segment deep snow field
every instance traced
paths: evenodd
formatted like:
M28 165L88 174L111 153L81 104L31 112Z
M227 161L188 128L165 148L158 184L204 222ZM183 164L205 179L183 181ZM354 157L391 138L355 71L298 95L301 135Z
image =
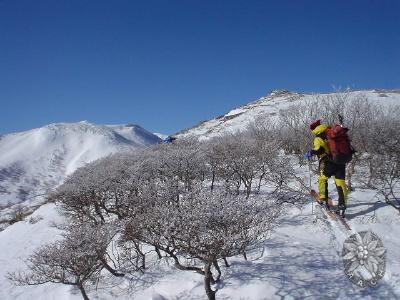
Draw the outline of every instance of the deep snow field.
M349 196L347 215L352 231L347 231L337 222L324 219L321 211L316 208L312 199L305 205L285 205L278 225L264 245L264 249L249 253L247 262L242 256L228 259L231 266L227 268L221 264L222 281L213 287L218 289L216 299L311 299L400 299L400 214L380 199L373 190L362 189L355 180L355 190ZM54 124L22 133L0 136L0 193L0 204L21 202L25 207L40 205L45 198L35 196L54 188L78 167L97 158L126 149L139 148L160 142L158 137L135 125L113 125L103 126L83 122L74 124ZM63 223L63 218L59 213L55 204L50 203L41 206L24 220L0 230L0 300L56 299L61 300L82 299L80 292L74 287L50 283L37 286L15 286L5 276L10 272L27 270L23 261L40 246L59 238L60 232L54 225ZM104 271L102 281L88 290L90 299L123 299L184 300L206 299L202 275L176 269L170 261L153 259L144 274L138 273L129 280L111 277ZM341 254L344 240L352 233L370 230L380 237L386 250L386 274L376 287L363 289L354 285L345 275ZM277 116L281 110L297 102L309 101L314 95L292 93L286 94L272 94L231 111L224 115L202 123L179 133L178 137L194 136L205 139L242 128L250 122L263 115ZM350 98L364 95L374 103L385 105L400 104L400 91L359 91L350 93ZM332 178L329 187L332 198L336 197ZM313 176L313 189L317 187L317 176ZM7 215L9 211L0 209L0 217ZM302 172L306 178L309 171L303 166Z
M118 152L147 147L162 141L159 137L147 131L140 126L131 124L123 125L99 125L90 123L86 121L75 123L60 123L50 124L43 127L22 132L7 134L0 137L0 231L3 226L1 221L7 219L19 203L27 210L31 210L44 203L46 194L52 191L63 182L66 176L72 173L79 167L96 159Z
M285 208L285 213L280 219L278 226L264 246L264 250L250 253L248 261L241 257L228 258L231 268L222 267L222 281L218 285L217 299L400 299L400 238L398 234L400 227L400 217L396 210L382 202L377 202L374 191L361 189L357 189L349 195L348 222L354 231L371 230L381 238L387 251L386 274L376 287L362 289L352 284L344 274L341 254L343 242L352 232L347 231L336 222L324 219L320 212L311 201L303 207L290 205ZM38 286L16 287L4 277L7 273L25 268L23 262L34 249L47 242L56 239L59 233L54 224L63 222L63 218L59 215L54 204L47 204L41 207L25 220L10 226L0 233L0 299L41 299L45 300L56 299L82 299L78 289L59 284L46 284ZM111 278L105 272L103 282L94 289L89 290L89 298L97 299L206 299L202 276L193 272L177 270L165 261L160 263L155 260L144 274L139 274L129 284L128 280Z

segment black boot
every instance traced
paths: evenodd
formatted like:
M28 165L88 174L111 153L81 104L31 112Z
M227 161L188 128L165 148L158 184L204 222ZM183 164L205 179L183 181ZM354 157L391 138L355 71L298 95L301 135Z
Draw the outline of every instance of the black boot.
M328 203L326 199L322 199L320 198L318 202L322 207L327 208L328 208Z
M326 209L329 210L331 210L332 209L331 204L330 206L328 199L325 204L326 205Z
M338 216L339 215L344 218L345 217L345 213L346 207L344 204L339 204L336 209L335 212Z

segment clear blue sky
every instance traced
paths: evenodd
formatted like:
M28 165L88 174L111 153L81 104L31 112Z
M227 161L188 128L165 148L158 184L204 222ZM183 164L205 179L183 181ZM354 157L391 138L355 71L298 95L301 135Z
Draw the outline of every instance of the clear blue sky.
M271 90L281 88L299 91L332 91L332 87L373 88L400 88L400 1L380 0L339 1L321 0L262 1L152 0L135 1L131 0L0 0L0 134L28 129L55 122L73 122L83 120L101 124L136 123L152 131L172 133L223 113L236 106L249 102L266 94Z

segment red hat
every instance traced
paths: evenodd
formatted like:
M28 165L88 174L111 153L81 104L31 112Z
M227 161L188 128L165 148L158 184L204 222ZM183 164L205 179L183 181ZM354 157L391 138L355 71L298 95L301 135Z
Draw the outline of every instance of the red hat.
M321 120L316 120L316 121L310 124L310 126L309 126L311 130L313 130L318 126L321 124Z

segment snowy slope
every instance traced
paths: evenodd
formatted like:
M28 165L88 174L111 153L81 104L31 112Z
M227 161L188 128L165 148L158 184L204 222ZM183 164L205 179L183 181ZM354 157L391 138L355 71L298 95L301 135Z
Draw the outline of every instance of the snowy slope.
M88 162L118 151L123 151L145 147L160 142L161 139L137 125L110 125L106 126L92 124L85 121L77 123L64 123L52 124L39 128L23 132L4 135L0 140L0 205L7 206L17 203L24 202L24 206L28 204L32 205L43 202L43 195L57 187L67 175L71 173L77 168Z
M267 115L273 118L279 115L278 111L296 103L300 104L306 101L312 101L318 95L322 96L327 94L306 94L291 92L281 92L275 92L243 106L236 108L221 116L201 123L189 129L184 130L176 134L176 138L195 136L200 138L200 140L214 137L227 132L232 132L243 129L246 125L255 120L259 117ZM395 104L400 105L400 90L371 90L369 91L357 91L349 92L349 99L354 98L361 95L365 95L367 99L375 103L384 105Z
M155 132L154 134L163 140L165 140L169 135L161 133L159 133Z
M314 208L314 215L310 203L300 210L292 206L280 220L280 225L266 243L263 255L260 251L249 254L249 260L245 261L242 256L228 259L231 265L230 269L222 266L223 280L219 287L216 299L233 300L325 299L358 300L384 299L393 300L400 298L400 239L398 232L400 225L399 215L391 208L380 204L371 211L374 195L372 191L364 190L351 195L348 212L350 225L357 231L371 230L380 236L387 250L387 261L386 274L376 288L361 289L353 285L344 274L341 259L342 243L350 233L346 232L323 220L321 215ZM4 277L10 272L26 269L23 262L37 247L58 238L59 232L52 226L53 222L63 222L53 204L46 204L38 209L32 216L5 229L0 234L0 299L8 300L53 299L81 299L79 292L74 288L58 284L16 287ZM91 299L112 300L117 299L126 300L130 299L147 300L190 300L205 299L203 278L200 274L174 269L173 264L159 263L152 264L149 260L149 269L143 274L138 274L137 278L129 284L122 279L111 278L105 271L104 275L109 278L106 285L99 284L97 290L91 289L88 294Z
M218 287L217 299L257 300L266 299L344 299L368 300L379 299L400 299L400 238L398 234L400 227L400 218L396 211L382 202L378 202L374 190L360 189L355 181L356 191L351 193L347 213L350 226L356 231L371 230L380 236L387 251L387 263L386 274L376 288L362 289L355 287L344 275L341 257L342 243L351 233L343 230L334 223L325 221L310 203L300 208L290 206L280 220L280 225L266 243L264 253L250 253L248 262L241 257L230 258L231 268L222 267L222 282ZM24 287L16 287L4 277L10 272L25 269L23 262L37 247L58 238L58 231L50 225L54 222L63 222L53 204L47 204L41 207L25 220L10 226L0 233L0 299L16 299L20 300L37 299L81 299L79 292L75 289L67 286L52 284ZM149 270L130 283L120 279L103 280L106 284L89 291L89 298L105 300L105 299L174 300L182 299L189 300L205 299L202 275L175 269L172 264L149 263ZM178 136L195 136L205 139L229 131L241 129L260 114L279 115L279 110L295 102L310 99L312 95L293 93L274 93L234 110L222 116L206 122L178 134ZM114 125L99 127L111 135L90 133L90 137L99 135L104 138L91 138L85 143L84 133L77 143L86 151L77 151L69 142L67 147L73 155L60 157L79 157L75 159L61 159L58 165L63 167L63 176L84 161L85 153L91 150L90 154L99 157L106 152L139 146L139 140L131 137L132 132L125 126ZM362 91L351 93L356 97L358 92L365 94L369 99L383 104L400 103L400 93L395 91ZM307 166L300 168L299 172L308 177ZM38 168L38 174L44 174L45 170L40 167L39 161L34 168ZM75 126L95 126L86 124L75 124ZM334 193L334 189L330 181L330 190ZM34 145L34 137L28 145ZM5 136L0 141L0 148L3 143ZM313 188L317 185L314 177Z

